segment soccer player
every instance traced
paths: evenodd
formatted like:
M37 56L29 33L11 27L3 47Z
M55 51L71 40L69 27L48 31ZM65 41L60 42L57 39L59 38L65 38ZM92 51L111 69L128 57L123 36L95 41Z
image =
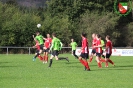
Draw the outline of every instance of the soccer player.
M105 43L103 42L105 41L101 39L101 38L100 36L101 43L102 49L102 53L101 54L103 58L105 58L105 56L103 55ZM105 62L105 59L104 59L100 58L100 60L101 62Z
M44 47L44 51L43 49L44 55L44 59L43 63L47 63L48 61L48 55L49 49L51 45L52 41L52 38L50 38L50 34L47 34L47 38L45 38Z
M94 32L92 35L92 40L93 38L92 43L92 50L89 62L91 62L93 58L93 57L96 53L96 49L95 46L97 42L96 34Z
M71 39L71 41L70 45L72 48L72 53L75 57L76 58L78 59L78 57L75 53L77 45L77 43L73 40L75 39Z
M109 59L112 53L112 43L110 39L110 36L108 34L106 37L107 44L106 42L106 55L105 59L106 63L105 67L108 67L108 62L110 62L114 67L114 62L113 61Z
M34 34L33 36L35 42L36 42L35 46L32 47L37 49L36 50L35 56L36 56L40 49L39 42L34 38ZM41 55L38 55L38 57L40 60L44 60L43 59ZM32 60L35 61L35 59Z
M53 33L52 36L53 37L52 42L50 49L50 52L52 49L52 53L50 59L49 67L51 67L53 60L51 60L55 57L57 61L58 59L59 52L61 49L63 44L62 43L60 40L60 39L57 38L55 33Z
M96 60L99 68L103 68L102 67L100 60L102 52L102 47L101 43L100 36L101 35L97 34L97 41L96 46L94 46L96 49Z
M36 33L36 37L33 36L35 40L37 40L39 43L40 49L38 53L33 57L33 61L35 61L36 57L42 53L44 45L44 37L40 34L41 33L37 31Z
M86 34L84 33L81 34L82 39L82 43L81 54L79 57L79 62L80 60L81 64L83 64L85 68L85 70L90 71L90 69L89 65L87 61L89 53L88 44L87 37L86 39Z

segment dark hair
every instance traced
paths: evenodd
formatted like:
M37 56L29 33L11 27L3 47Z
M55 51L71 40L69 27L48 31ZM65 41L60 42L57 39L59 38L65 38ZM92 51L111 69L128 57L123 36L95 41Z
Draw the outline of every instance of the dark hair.
M82 33L82 36L85 37L86 37L86 33Z
M98 38L102 38L101 37L98 33L97 36Z
M110 40L110 36L109 35L105 36Z
M56 36L56 34L54 33L51 34L54 36Z

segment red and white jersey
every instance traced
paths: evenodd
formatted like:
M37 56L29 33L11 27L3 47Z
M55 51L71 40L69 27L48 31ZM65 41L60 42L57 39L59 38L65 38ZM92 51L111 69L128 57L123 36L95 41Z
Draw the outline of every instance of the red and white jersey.
M92 47L93 49L95 45L96 47L97 40L95 37L92 41Z
M112 54L112 43L109 39L106 44L106 53L108 54Z
M37 41L36 40L36 45L35 46L37 50L40 50L39 42Z
M46 48L50 48L50 47L52 40L51 38L46 38L48 39L45 39L44 45Z
M102 47L97 47L96 50L97 53L102 53ZM101 45L101 41L102 40L98 39L97 40L96 46L97 46Z
M83 37L82 40L82 46L81 53L89 53L88 44L87 38Z

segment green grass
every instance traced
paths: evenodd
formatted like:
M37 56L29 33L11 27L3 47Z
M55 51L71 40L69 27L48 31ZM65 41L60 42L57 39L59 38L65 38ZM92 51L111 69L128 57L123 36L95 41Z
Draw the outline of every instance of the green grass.
M131 57L123 57L119 56L115 57L111 57L111 58L115 63L116 66L114 68L110 63L109 66L110 67L106 68L105 69L104 64L102 64L103 68L99 69L97 66L97 64L94 59L90 65L91 71L84 71L84 68L79 61L69 54L62 54L59 56L68 56L70 60L70 62L68 62L65 60L61 60L57 61L54 59L53 63L51 68L48 68L48 64L43 64L38 58L34 63L32 60L33 55L17 55L13 54L15 55L0 55L0 88L132 88L133 86L133 58Z

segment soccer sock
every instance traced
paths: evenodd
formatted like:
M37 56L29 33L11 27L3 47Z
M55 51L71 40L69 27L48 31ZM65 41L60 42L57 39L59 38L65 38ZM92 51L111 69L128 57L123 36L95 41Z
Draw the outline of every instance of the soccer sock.
M93 58L94 57L90 57L89 63L90 62L91 62Z
M38 55L38 57L40 60L44 60L43 59L41 55Z
M46 59L45 54L43 60L44 62Z
M49 67L51 67L53 61L54 60L50 59Z
M105 62L105 60L101 58L100 59L101 62Z
M108 59L108 63L109 61L113 66L114 64L114 62L112 60Z
M88 69L86 70L90 70L90 69L89 65L87 61L84 61L85 67Z
M83 60L82 59L78 60L86 67L86 66Z
M46 56L45 59L45 61L49 62L48 61L48 56Z
M108 61L105 62L105 67L108 67Z
M97 63L99 68L102 68L101 63L99 62Z

